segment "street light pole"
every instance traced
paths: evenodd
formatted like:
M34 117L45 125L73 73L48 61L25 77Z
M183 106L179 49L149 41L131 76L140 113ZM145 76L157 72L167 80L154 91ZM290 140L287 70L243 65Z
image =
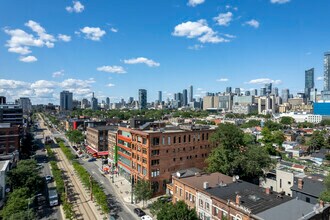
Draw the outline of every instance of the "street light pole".
M134 179L132 173L131 175L131 204L133 204L133 191Z
M91 174L89 178L90 182L90 191L91 195L90 200L93 201L93 197L92 184L92 178Z

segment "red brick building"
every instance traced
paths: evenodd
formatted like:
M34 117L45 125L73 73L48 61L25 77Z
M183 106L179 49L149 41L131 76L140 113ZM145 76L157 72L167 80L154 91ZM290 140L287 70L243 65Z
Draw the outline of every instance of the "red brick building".
M10 123L0 123L0 155L4 155L9 154L15 151L15 150L19 150L20 142L20 129L19 127L14 125L12 126L11 127Z
M134 181L141 179L145 179L151 182L155 195L164 194L166 190L166 184L170 182L172 173L182 169L192 167L203 168L206 166L205 161L212 148L209 138L215 130L215 127L194 125L168 126L161 122L149 122L137 128L119 127L117 139L118 153L118 167L121 174L129 180L133 177Z

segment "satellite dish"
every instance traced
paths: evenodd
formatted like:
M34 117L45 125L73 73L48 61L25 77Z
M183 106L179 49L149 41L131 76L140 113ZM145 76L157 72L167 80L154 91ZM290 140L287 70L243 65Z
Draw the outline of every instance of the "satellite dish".
M239 180L239 176L237 175L235 176L236 180Z
M7 193L11 192L10 191L10 188L6 188L5 191Z

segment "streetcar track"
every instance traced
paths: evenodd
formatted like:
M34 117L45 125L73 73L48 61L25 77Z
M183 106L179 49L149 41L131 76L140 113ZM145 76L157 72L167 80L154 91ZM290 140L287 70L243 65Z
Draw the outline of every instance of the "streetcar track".
M75 177L70 175L66 175L66 177L70 180L74 190L77 196L77 198L75 198L75 203L78 209L78 210L84 219L89 219L93 220L96 219L94 212L90 206L91 205L87 202L89 201L84 194L83 190L80 187L78 182L75 178ZM62 149L54 149L57 154L58 158L62 160L59 162L62 166L62 168L68 172L72 173L73 172L70 168L67 161L65 160L65 156L61 150ZM84 214L84 213L88 215L86 216ZM83 210L80 208L84 208ZM80 203L77 202L80 201ZM87 217L88 216L88 218L84 218Z

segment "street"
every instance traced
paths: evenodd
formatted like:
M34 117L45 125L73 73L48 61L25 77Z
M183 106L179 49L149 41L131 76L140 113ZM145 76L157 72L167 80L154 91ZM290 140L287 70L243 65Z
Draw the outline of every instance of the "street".
M140 218L132 212L135 207L129 204L124 204L124 201L119 197L116 194L113 183L112 183L104 176L98 171L98 167L95 163L91 162L83 161L81 158L79 161L94 178L97 181L101 184L104 188L105 193L107 194L110 207L110 214L117 219L126 220L136 219L140 219ZM70 146L71 146L65 135L61 133L55 129L52 128L50 131L51 131L51 136L54 138L60 138L64 140L65 141L65 145ZM71 150L75 155L76 153L72 147L70 147ZM95 161L99 163L101 161Z

